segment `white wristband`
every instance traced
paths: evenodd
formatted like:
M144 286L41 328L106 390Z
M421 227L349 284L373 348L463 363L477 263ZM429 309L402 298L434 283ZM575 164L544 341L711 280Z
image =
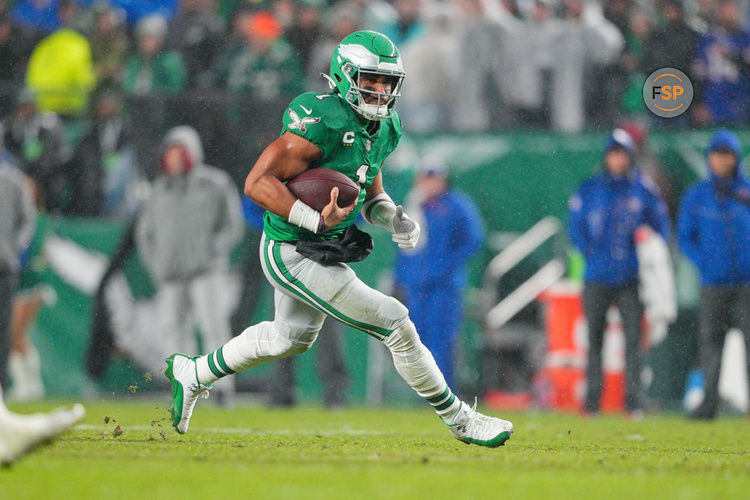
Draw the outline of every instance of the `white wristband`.
M314 233L317 233L321 225L321 214L300 200L297 200L292 207L288 219L289 222L297 226L308 230Z
M364 203L362 210L363 217L371 224L381 227L393 233L393 226L392 219L396 212L396 206L387 193L383 192Z

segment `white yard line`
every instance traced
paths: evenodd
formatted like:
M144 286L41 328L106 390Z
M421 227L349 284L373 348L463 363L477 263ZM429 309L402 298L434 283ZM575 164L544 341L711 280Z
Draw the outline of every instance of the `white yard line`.
M263 430L247 428L223 428L211 427L209 428L202 428L191 430L194 433L235 434L270 435L319 435L324 436L347 435L353 436L362 435L388 435L395 433L377 431L350 429L328 430L301 429L297 430L284 429L272 430ZM136 425L122 424L122 431L156 431L164 429L170 429L171 425L165 421L161 426L157 425ZM74 429L77 430L111 432L118 423L114 422L108 425L100 425L84 424L76 425Z

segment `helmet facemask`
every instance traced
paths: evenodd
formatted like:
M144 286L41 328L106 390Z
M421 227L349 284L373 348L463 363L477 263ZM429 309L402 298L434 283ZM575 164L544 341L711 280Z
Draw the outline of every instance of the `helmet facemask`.
M378 120L393 117L395 104L400 94L404 74L398 74L392 71L359 69L352 76L349 92L352 96L351 100L347 99L355 110L368 120ZM370 82L374 82L383 81L383 92L378 92Z

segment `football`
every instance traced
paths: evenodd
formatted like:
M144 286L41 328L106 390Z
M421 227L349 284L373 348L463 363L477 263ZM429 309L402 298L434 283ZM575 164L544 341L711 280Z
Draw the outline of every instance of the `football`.
M326 168L314 168L306 171L288 181L287 186L296 197L315 210L320 211L330 202L330 193L333 187L338 187L339 191L337 203L339 207L346 207L353 203L359 195L360 189L358 185L341 172Z

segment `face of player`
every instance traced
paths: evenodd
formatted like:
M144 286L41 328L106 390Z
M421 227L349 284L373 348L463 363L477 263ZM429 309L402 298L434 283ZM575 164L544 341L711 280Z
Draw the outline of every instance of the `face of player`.
M613 177L622 177L628 171L630 164L630 157L625 150L619 148L615 148L606 153L604 160L606 168Z
M366 104L385 105L390 102L390 95L393 91L394 82L392 77L385 75L380 75L362 72L359 78L359 84L361 91L362 97ZM386 96L374 94L373 92L387 94ZM377 101L380 96L380 102Z
M734 154L730 152L720 151L713 151L708 154L708 163L712 173L720 178L728 179L735 175L737 160Z
M164 172L171 177L185 173L188 167L186 150L182 146L174 145L168 148L164 154L162 159Z

